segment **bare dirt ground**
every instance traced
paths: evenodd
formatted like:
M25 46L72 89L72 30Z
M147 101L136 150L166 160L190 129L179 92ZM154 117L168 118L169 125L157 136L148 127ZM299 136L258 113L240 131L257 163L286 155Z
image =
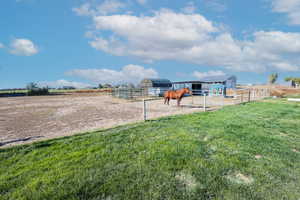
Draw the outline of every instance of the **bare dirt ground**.
M271 94L269 95L273 96L282 97L290 95L300 94L300 88L295 88L287 86L282 85L278 85L274 84L275 85L263 85L247 86L243 86L244 89L253 89L251 90L260 89L269 89Z
M114 98L95 93L79 94L33 97L16 97L0 98L0 147L5 147L13 145L28 143L36 141L65 136L97 129L108 128L124 124L141 121L143 120L143 103L139 101L134 102L121 99ZM171 101L170 106L164 105L162 99L147 102L147 117L150 119L171 115L204 111L201 104L204 99L187 97L183 99L181 108L176 106L176 101ZM216 103L214 106L212 103L210 109L215 109L222 103ZM229 101L224 104L231 104Z

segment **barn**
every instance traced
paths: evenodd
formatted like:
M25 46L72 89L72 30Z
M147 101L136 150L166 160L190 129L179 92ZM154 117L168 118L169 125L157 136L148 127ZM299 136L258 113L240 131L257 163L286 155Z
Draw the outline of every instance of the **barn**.
M173 82L172 85L173 89L178 89L186 87L190 88L193 92L193 95L201 95L206 94L211 96L215 96L226 95L226 89L235 89L237 80L236 76L232 75L225 75L223 76L211 76L203 78L199 80L189 81Z
M166 79L145 79L141 81L140 86L140 87L144 89L149 96L163 96L164 92L171 89L172 87L172 83L170 80Z

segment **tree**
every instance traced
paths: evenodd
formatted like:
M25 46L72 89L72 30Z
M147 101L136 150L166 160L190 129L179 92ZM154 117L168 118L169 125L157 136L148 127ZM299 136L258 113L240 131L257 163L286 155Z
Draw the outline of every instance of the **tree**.
M284 80L287 82L292 81L294 79L291 77L286 77Z
M98 86L99 89L102 89L103 87L102 83L101 85L100 83Z
M110 88L114 87L110 84L107 83L103 85L103 88Z
M43 95L47 95L49 94L49 90L48 87L39 87L37 83L31 82L29 83L28 83L26 87L28 91L27 90L27 94L28 96Z
M287 82L291 82L291 86L296 87L296 85L300 85L300 78L294 77L286 77L285 80Z
M37 83L33 82L29 82L31 83L28 83L26 87L28 91L29 90L30 90L38 88L38 87Z
M269 84L273 84L277 81L278 77L278 74L276 73L272 73L269 77Z

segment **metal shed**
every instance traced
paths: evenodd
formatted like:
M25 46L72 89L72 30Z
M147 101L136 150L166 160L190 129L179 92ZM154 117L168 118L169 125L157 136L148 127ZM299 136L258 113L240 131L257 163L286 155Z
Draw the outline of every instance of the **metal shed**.
M140 86L142 88L146 91L149 96L162 96L164 92L171 89L172 87L172 83L170 80L166 79L145 79L141 81Z
M236 83L237 79L236 76L232 75L225 75L223 76L212 76L203 78L203 79L191 81L187 81L173 82L172 85L173 89L178 89L186 87L190 88L193 92L193 95L200 95L207 94L222 95L226 95L226 89L235 89L236 87ZM218 90L218 92L214 91Z

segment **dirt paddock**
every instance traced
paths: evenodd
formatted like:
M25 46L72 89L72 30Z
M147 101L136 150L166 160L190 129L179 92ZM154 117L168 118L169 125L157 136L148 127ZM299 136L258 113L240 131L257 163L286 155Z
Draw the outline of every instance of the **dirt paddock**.
M0 147L5 147L18 144L29 143L34 141L65 136L96 129L107 128L115 126L144 120L143 119L143 103L139 101L134 102L94 93L88 94L79 94L33 97L16 97L0 98ZM175 101L171 101L170 106L164 105L162 99L147 102L147 115L148 119L177 114L189 113L203 111L202 106L195 104L195 99L191 99L191 97L183 98L182 107L177 107Z

